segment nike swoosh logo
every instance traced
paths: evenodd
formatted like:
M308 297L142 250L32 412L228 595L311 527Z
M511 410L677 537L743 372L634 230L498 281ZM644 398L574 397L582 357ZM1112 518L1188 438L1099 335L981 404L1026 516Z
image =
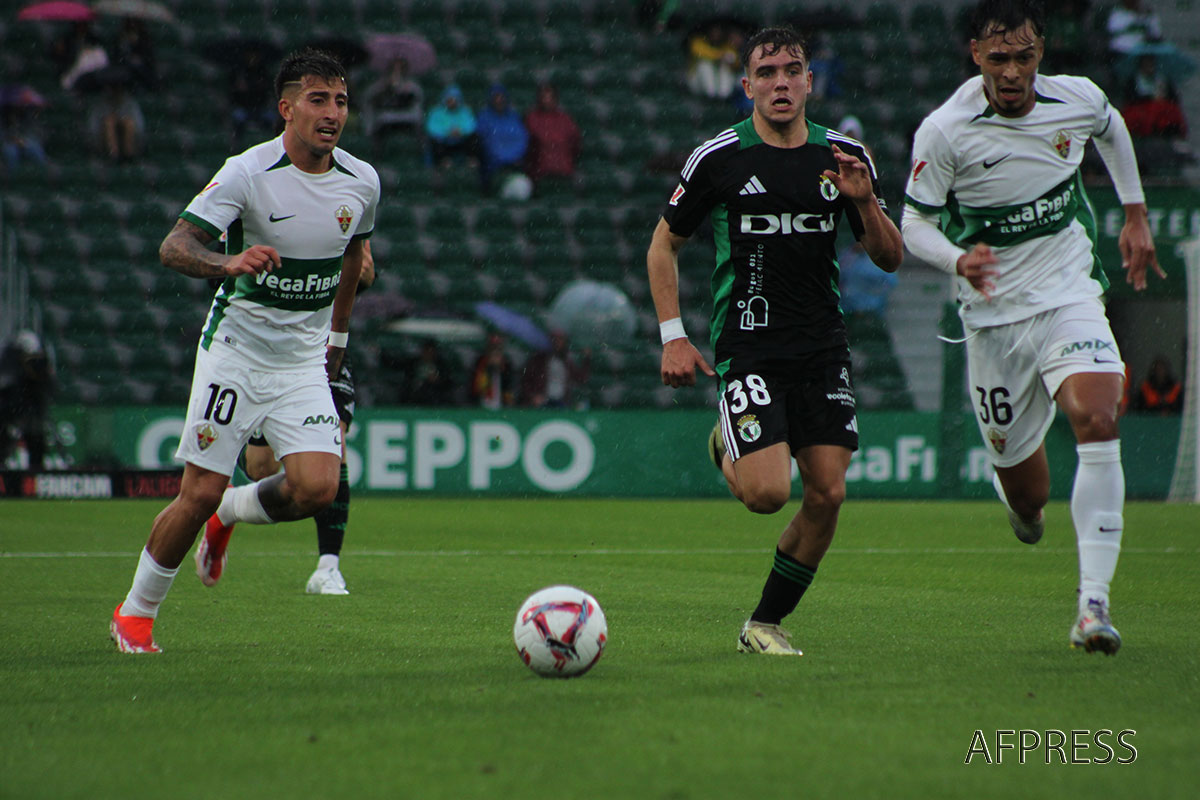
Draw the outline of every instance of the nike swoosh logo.
M990 169L1006 159L1013 154L1010 153L997 159L990 162L986 160L982 162L983 169Z
M1106 528L1102 526L1099 527L1099 531L1108 533L1111 532L1121 532L1124 528Z
M1094 363L1101 364L1114 364L1119 362L1113 360L1102 360L1094 356Z
M341 440L340 436L335 436L335 440L333 444L341 446Z
M289 216L276 217L272 212L269 216L269 222L274 223L290 219L296 216L296 214L288 215Z

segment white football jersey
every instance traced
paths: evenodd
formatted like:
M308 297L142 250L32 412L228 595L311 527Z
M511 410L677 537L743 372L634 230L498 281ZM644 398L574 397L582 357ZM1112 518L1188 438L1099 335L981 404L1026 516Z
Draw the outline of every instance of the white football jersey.
M333 168L322 174L306 173L293 166L285 152L281 136L230 158L180 216L216 237L226 234L226 253L239 253L255 243L276 248L283 264L267 273L226 279L217 291L202 331L200 346L208 351L215 347L261 370L291 371L324 364L334 296L338 288L344 251L352 240L372 234L380 195L380 181L373 166L337 148L333 152Z
M1011 118L997 115L986 100L980 75L969 79L941 106L924 119L915 136L912 168L906 190L906 203L921 211L940 213L943 234L965 250L981 241L991 246L996 257L995 289L989 302L964 279L958 279L962 319L971 328L1010 323L1078 300L1100 296L1108 285L1095 252L1096 222L1078 170L1088 139L1105 135L1115 114L1103 92L1091 81L1083 77L1038 75L1035 80L1036 105L1025 117Z

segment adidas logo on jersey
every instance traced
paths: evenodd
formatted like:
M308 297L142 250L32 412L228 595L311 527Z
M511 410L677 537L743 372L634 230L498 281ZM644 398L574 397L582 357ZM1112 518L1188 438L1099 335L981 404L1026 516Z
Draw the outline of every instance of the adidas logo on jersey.
M739 193L741 196L752 195L766 193L766 190L759 180L756 176L752 176Z

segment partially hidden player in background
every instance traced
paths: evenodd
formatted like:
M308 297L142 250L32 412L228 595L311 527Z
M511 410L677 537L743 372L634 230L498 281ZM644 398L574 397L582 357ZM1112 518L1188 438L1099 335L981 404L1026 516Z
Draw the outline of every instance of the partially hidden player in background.
M995 486L1018 539L1031 545L1042 538L1051 477L1043 441L1058 406L1066 414L1077 442L1078 461L1070 505L1077 536L1080 570L1077 618L1068 635L1071 646L1114 655L1122 641L1109 616L1109 589L1120 551L1125 490L1117 420L1125 369L1101 301L1108 282L1094 252L1097 227L1078 172L1087 142L1093 140L1109 171L1126 215L1119 241L1127 281L1139 290L1145 288L1147 267L1160 275L1131 138L1120 115L1095 83L1083 77L1038 75L1044 49L1042 9L1030 0L985 0L973 11L971 53L982 74L970 79L924 121L916 133L902 225L907 248L928 263L958 276L960 315L965 330L969 373L979 427L995 470Z
M759 604L741 630L737 649L751 653L801 655L778 624L797 607L833 537L845 491L845 476L858 436L847 336L838 301L836 247L838 221L844 214L872 260L884 270L896 271L902 259L902 241L880 198L874 163L862 143L805 119L805 102L812 85L807 46L797 31L785 27L764 29L748 40L742 55L744 92L754 105L752 115L694 150L655 230L647 257L650 286L661 330L663 383L675 387L694 385L697 369L720 378L719 422L709 440L709 452L735 496L752 512L768 514L781 510L791 496L791 458L795 457L804 484L801 508L781 534ZM681 320L678 287L678 252L706 217L711 219L718 253L712 282L714 306L709 332L716 359L715 372L686 337Z
M202 328L187 415L176 457L185 462L179 495L156 517L127 597L114 611L110 631L119 650L130 653L161 652L151 631L159 608L200 528L215 512L223 524L289 521L309 517L335 500L342 453L342 437L330 387L348 340L348 326L363 262L364 240L372 233L381 190L378 175L370 165L335 147L347 121L348 97L344 69L334 57L320 51L304 50L285 57L275 80L279 111L286 124L282 135L228 159L207 187L191 201L159 249L163 264L193 278L225 277ZM242 487L226 489L240 451L256 427L269 438L285 467L282 473ZM228 230L226 254L209 251L207 245Z
M342 444L342 459L337 492L333 501L313 516L316 527L318 543L318 564L306 584L306 593L325 595L349 595L345 580L340 570L340 557L349 516L351 494L345 453L347 436L354 417L356 402L356 387L350 355L347 351L343 356L338 374L329 382L333 400L338 413ZM227 559L227 548L234 524L223 525L215 513L206 524L204 540L194 553L198 574L205 586L213 586L221 578ZM261 430L255 430L244 449L244 471L251 481L258 481L277 474L282 466ZM363 241L363 263L358 286L359 293L370 287L375 278L374 260L368 239Z

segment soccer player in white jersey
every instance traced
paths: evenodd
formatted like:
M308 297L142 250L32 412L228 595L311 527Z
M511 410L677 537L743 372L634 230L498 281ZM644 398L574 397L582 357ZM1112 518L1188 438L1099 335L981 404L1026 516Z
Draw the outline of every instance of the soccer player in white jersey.
M286 522L310 516L333 501L337 490L343 443L328 379L336 374L347 342L349 320L362 267L364 239L372 233L380 194L379 176L370 165L335 147L347 121L348 97L343 66L325 52L306 50L287 56L275 78L279 110L286 125L281 136L228 159L207 187L194 198L159 248L163 264L192 278L225 278L216 293L199 342L190 400L177 456L185 465L179 494L156 518L126 599L114 609L110 630L119 650L130 653L161 652L152 635L153 620L200 528L216 512L221 524ZM257 427L269 438L285 467L282 473L242 487L226 489L241 448ZM220 255L205 246L228 230L226 253Z
M1109 588L1118 558L1123 527L1124 481L1117 421L1125 370L1101 302L1108 283L1093 251L1097 229L1078 171L1088 139L1095 141L1126 213L1119 241L1127 282L1143 290L1148 267L1163 275L1156 258L1131 139L1121 117L1097 86L1085 77L1038 75L1044 50L1042 10L1032 0L982 0L973 14L971 52L982 73L966 82L922 123L916 134L902 226L906 246L922 260L958 276L960 315L965 329L969 375L979 426L996 472L995 485L1018 539L1032 545L1043 536L1043 509L1049 497L1049 471L1043 441L1058 406L1066 414L1077 442L1078 462L1070 505L1077 537L1080 567L1077 619L1068 636L1071 646L1114 655L1122 641L1109 616Z

